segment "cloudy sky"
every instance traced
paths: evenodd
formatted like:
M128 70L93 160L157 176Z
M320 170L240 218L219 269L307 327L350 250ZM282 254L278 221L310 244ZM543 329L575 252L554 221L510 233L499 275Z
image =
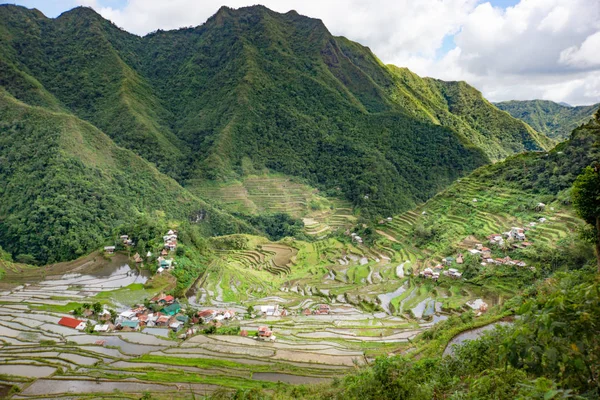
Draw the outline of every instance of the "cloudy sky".
M141 35L156 30L200 25L222 5L238 7L260 3L276 11L285 12L293 9L304 15L322 19L333 35L342 35L369 46L383 62L407 67L421 75L448 80L465 80L479 89L492 101L539 98L565 102L575 105L600 103L600 0L255 0L12 0L7 2L37 8L52 18L77 5L90 6L125 30Z

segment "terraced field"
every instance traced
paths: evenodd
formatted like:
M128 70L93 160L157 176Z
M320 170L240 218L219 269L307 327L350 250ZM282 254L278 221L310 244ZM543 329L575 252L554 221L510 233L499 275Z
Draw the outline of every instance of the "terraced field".
M102 335L82 333L56 324L58 320L83 302L101 301L121 310L154 295L163 286L144 287L148 276L117 261L108 264L96 254L74 263L37 268L10 265L0 288L0 390L14 386L21 390L13 398L72 398L74 394L92 396L110 392L135 399L148 390L157 398L187 398L190 394L205 395L220 389L269 388L277 384L320 384L371 360L378 355L407 351L418 334L443 320L468 310L467 301L480 298L493 307L515 292L501 284L482 287L467 280L455 280L443 276L436 282L415 276L418 271L485 241L488 234L505 232L513 226L526 226L527 240L535 246L553 245L571 237L581 224L568 206L555 201L538 212L534 207L541 200L534 195L483 185L465 178L426 203L374 227L377 233L365 244L353 243L348 235L328 235L356 222L349 205L340 200L324 199L280 177L255 177L234 185L216 188L214 193L237 207L244 203L248 210L285 210L305 219L306 232L320 239L309 243L288 238L276 243L247 235L243 250L218 250L207 270L181 303L200 309L234 309L240 318L228 324L250 332L249 337L199 334L182 341L141 332L122 332ZM273 342L260 341L251 336L262 325L269 325L277 339ZM306 205L317 199L327 203L329 207L309 211ZM267 315L261 306L279 307L287 315ZM330 305L330 314L319 314L314 312L321 303Z
M223 184L200 182L189 182L189 188L192 192L209 201L219 204L226 210L250 214L283 212L304 220L306 234L317 237L323 237L340 228L347 228L356 220L350 203L341 199L327 198L319 194L318 190L307 185L292 181L289 177L275 174L267 174L256 176L249 176L240 181L231 182Z
M375 355L401 349L428 324L380 312L367 312L342 298L341 291L357 282L361 285L371 282L373 273L384 268L358 257L362 249L329 240L319 244L298 243L297 248L283 243L263 244L261 249L235 252L221 252L222 262L212 269L206 283L210 295L201 301L202 307L233 306L242 314L246 304L283 304L290 313L285 317L258 317L231 322L250 332L265 324L271 326L277 338L276 342L266 342L239 336L197 335L183 341L139 332L122 332L106 334L89 334L59 325L57 321L79 304L105 299L120 311L128 307L113 300L125 293L140 291L143 296L149 295L137 286L148 278L124 265L98 275L86 270L73 274L49 275L43 280L13 287L0 293L0 383L20 388L13 398L66 398L118 391L125 397L138 398L146 390L161 398L185 398L190 392L201 396L222 388L266 388L279 382L292 384L305 383L316 384L328 381L350 369L367 362ZM323 302L331 303L331 314L303 316L301 310ZM305 279L304 259L317 256L314 281ZM339 277L328 283L318 273L327 271L330 258L335 260L331 267ZM290 269L280 273L258 266L269 263ZM342 254L348 262L345 266L333 258ZM240 296L246 296L249 302L242 302Z
M557 201L546 206L543 210L537 211L534 206L541 201L538 196L507 188L489 187L468 178L463 178L448 189L415 209L393 217L392 221L378 227L382 238L376 245L395 250L404 259L409 260L420 268L439 263L442 258L460 250L462 241L467 237L472 237L471 242L487 243L486 237L491 234L507 232L512 226L525 227L527 240L535 245L554 245L559 241L573 235L582 223L569 207ZM419 245L419 234L428 229L436 231L437 240L429 240ZM538 222L541 217L548 219L543 223Z

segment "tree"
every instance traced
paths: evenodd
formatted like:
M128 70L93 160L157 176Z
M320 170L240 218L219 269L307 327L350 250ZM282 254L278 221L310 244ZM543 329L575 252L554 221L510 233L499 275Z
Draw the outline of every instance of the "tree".
M600 274L600 164L596 163L593 167L587 167L582 174L578 176L573 185L572 194L573 204L578 214L584 221L593 226L595 233L595 239L596 253L598 264L598 271Z
M98 303L100 302L95 302L94 304L93 302L92 308L95 314L100 314L98 313L102 312L103 308L102 304Z

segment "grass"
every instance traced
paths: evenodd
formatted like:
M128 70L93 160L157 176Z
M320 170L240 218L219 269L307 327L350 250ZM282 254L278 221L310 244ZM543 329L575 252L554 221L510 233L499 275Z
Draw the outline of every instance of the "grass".
M115 304L115 303L131 305L143 302L146 299L153 297L157 292L161 291L161 288L157 288L147 289L142 283L134 283L125 287L110 291L101 292L94 297L97 301Z

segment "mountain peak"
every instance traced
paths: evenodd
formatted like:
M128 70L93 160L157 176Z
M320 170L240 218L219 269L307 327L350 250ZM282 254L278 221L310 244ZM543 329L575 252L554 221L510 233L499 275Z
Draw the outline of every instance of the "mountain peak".
M64 12L57 17L57 19L68 18L91 18L101 20L105 20L101 15L92 8L87 6L79 6Z

